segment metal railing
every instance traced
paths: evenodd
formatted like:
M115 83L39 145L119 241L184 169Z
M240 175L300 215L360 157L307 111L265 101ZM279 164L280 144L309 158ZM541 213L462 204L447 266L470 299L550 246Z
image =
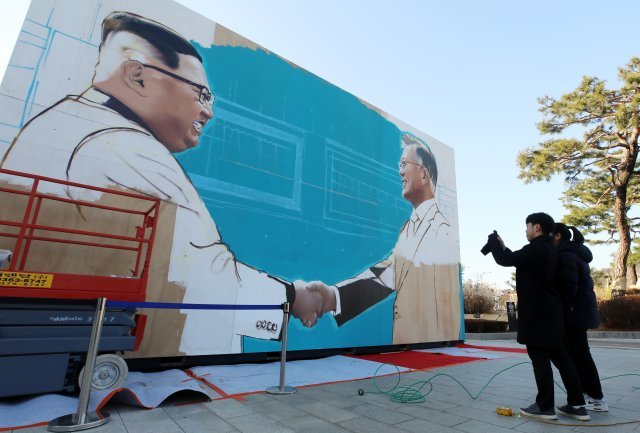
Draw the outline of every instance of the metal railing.
M0 219L0 238L16 239L12 249L12 259L8 269L0 272L0 296L9 296L34 298L93 299L104 297L127 300L144 300L160 204L160 199L139 194L87 185L30 174L0 169L0 173L5 181L0 188L0 192L9 197L2 199L15 209L14 214L21 214L18 220ZM104 276L73 273L48 272L41 269L30 269L28 260L35 241L50 244L63 244L102 249L117 250L135 254L135 264L131 270L132 276ZM83 208L99 209L101 219L104 223L102 230L82 230L64 225L65 221L55 225L38 223L42 216L51 217L52 210L43 210L43 206L52 202L75 207L80 213ZM109 221L117 215L133 215L136 222L128 229L132 235L107 232ZM107 205L83 199L72 198L71 190L83 190L101 194L106 197L119 199L118 205ZM42 186L47 184L60 186L68 192L67 197L42 192ZM48 275L50 285L30 284L29 275ZM21 209L18 197L26 197L26 203ZM30 187L23 186L30 181Z
M47 427L49 431L58 432L71 432L89 429L103 425L109 421L109 415L98 412L89 412L88 409L94 369L103 323L104 314L106 306L113 307L158 308L202 309L217 310L223 309L252 310L283 309L283 321L281 339L282 343L280 365L279 385L265 389L267 393L280 395L295 393L296 389L285 385L287 336L290 305L287 301L280 305L249 305L205 304L181 304L111 301L107 302L106 298L99 298L97 302L85 367L85 373L82 378L81 389L76 413L65 415L51 421Z

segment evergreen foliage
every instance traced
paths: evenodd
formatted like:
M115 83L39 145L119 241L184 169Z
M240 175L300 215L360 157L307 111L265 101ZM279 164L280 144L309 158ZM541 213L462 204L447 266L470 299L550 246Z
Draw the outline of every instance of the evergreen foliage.
M553 137L537 146L520 151L517 161L521 171L519 177L526 182L547 181L554 175L561 174L565 180L563 203L568 212L562 222L578 227L586 234L605 234L604 240L591 240L591 242L619 243L613 268L613 284L615 289L625 289L627 265L633 235L640 230L640 218L633 218L630 211L637 202L640 186L638 178L638 141L640 134L640 58L632 58L626 66L619 69L620 89L609 89L603 80L593 77L584 77L577 88L557 99L547 96L538 99L543 119L538 125L540 132ZM578 138L572 137L581 132L582 136Z

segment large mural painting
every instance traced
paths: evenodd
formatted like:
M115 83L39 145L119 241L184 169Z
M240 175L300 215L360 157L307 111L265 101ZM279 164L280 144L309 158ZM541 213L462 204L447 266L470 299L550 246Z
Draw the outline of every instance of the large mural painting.
M113 1L38 0L32 3L0 90L0 168L143 194L162 199L157 244L153 254L146 297L148 301L213 304L278 304L291 301L293 316L289 324L289 350L297 350L453 341L463 338L456 187L452 149L339 88L225 28L169 0ZM279 310L148 310L149 319L140 350L128 356L144 357L278 351L283 316ZM65 272L87 258L60 247L61 251L43 253L33 268ZM103 258L90 269L109 275L126 275L130 265ZM48 191L63 197L81 197L101 203L102 194L51 185ZM86 228L109 224L77 209L64 217ZM2 176L2 183L16 185L24 181L14 176Z

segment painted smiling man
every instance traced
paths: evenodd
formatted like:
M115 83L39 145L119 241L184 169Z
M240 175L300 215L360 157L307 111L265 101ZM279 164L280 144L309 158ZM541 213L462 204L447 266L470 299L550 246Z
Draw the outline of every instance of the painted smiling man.
M324 313L333 312L337 325L341 326L394 293L392 344L405 344L441 341L452 341L460 338L460 291L458 281L458 254L451 236L450 224L438 206L436 196L438 177L438 167L435 157L427 143L407 131L402 135L401 144L403 151L398 165L403 197L413 208L410 217L402 227L391 255L358 275L331 286L319 281L311 282L307 287L313 292L321 293L323 300Z
M131 13L113 12L104 19L98 60L91 87L79 95L69 95L40 113L25 124L0 162L2 168L92 185L145 194L162 199L159 231L151 265L147 301L226 304L279 304L287 301L292 302L295 317L307 317L319 309L320 296L300 288L297 295L294 285L238 261L222 240L213 218L174 155L198 145L204 127L213 117L214 98L203 67L201 57L188 40L162 24ZM240 352L242 335L265 339L278 339L282 325L282 314L279 310L253 311L158 311L150 311L142 347L134 356L154 356L201 355ZM65 196L101 201L104 197L69 188L49 186L50 192ZM98 231L102 222L85 209L64 218L75 218L84 228L93 223ZM64 270L64 261L74 259L70 251L55 254L57 273ZM87 265L97 268L112 260L104 258L103 263ZM122 275L130 269L123 266Z

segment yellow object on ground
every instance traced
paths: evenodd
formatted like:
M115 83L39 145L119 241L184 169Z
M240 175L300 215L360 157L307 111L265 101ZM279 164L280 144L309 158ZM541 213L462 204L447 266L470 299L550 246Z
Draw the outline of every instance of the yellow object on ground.
M496 413L500 415L507 416L513 416L514 414L511 408L505 407L497 407L496 409Z

